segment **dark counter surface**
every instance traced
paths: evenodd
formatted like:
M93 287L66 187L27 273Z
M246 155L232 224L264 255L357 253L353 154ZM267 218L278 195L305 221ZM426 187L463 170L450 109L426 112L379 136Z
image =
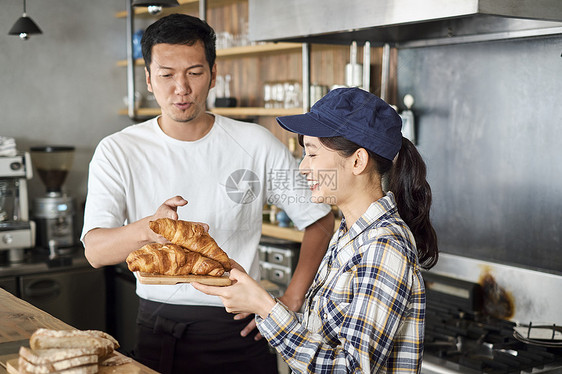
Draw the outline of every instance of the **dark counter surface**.
M47 251L40 249L31 249L26 251L23 262L18 263L0 263L0 277L18 276L22 275L43 273L80 268L91 267L84 255L84 248L80 246L75 248L69 249L67 254L57 256L54 260L50 260Z

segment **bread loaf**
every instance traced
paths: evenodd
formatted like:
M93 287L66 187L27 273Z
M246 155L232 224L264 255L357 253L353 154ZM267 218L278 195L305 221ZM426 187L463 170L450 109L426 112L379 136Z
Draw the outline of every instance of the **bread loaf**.
M108 361L107 365L119 365L132 361L114 351L119 348L119 343L110 335L104 332L96 330L53 330L41 328L35 331L30 338L29 342L30 348L20 347L18 361L18 372L32 374L96 374L99 370L99 366Z
M100 331L94 330L51 330L42 328L35 331L30 338L30 346L33 351L45 349L62 348L66 349L71 348L85 348L94 350L100 361L105 357L111 354L115 349L119 348L118 342L110 335Z
M89 373L95 373L99 370L91 370L98 367L98 355L88 355L75 357L42 364L35 364L28 361L22 356L20 354L18 361L19 370L22 371L37 374L43 374L65 372L70 369L76 369L84 367Z
M151 230L167 239L172 243L186 248L191 251L199 253L220 263L227 272L231 269L230 261L226 253L220 248L212 237L206 232L201 224L180 220L175 220L167 218L163 218L148 222Z
M220 263L195 252L190 251L178 245L172 244L168 244L150 243L130 253L126 260L129 270L153 274L172 275L186 275L190 274L201 275L220 276L224 274L224 269Z

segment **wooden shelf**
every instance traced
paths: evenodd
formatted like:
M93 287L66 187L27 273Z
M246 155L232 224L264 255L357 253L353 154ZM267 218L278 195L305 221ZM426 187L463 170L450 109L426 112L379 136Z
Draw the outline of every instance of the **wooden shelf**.
M300 231L293 227L280 227L277 225L269 223L262 223L262 235L268 236L280 239L290 240L292 241L301 242L304 235L304 231ZM338 229L341 223L341 219L336 219L334 225L334 232Z
M156 15L156 17L160 17L166 15L173 13L190 12L198 11L199 0L178 0L179 6L175 7L168 8L164 8L160 14ZM235 3L241 0L207 0L207 7L217 7ZM155 17L149 14L146 7L135 7L134 12L135 16L146 16ZM127 18L127 11L126 10L115 13L116 18Z
M303 45L299 43L283 43L264 43L253 45L235 47L217 50L217 58L226 57L234 57L256 55L270 53L293 51L300 51ZM126 67L128 63L126 59L117 61L117 66L122 67ZM144 60L141 58L134 61L135 66L144 66Z
M225 116L281 116L301 114L304 113L303 108L273 108L251 107L236 107L232 108L213 108L210 112Z
M121 60L117 61L117 66L120 67L125 67L128 65L128 61L126 60ZM134 64L136 66L144 66L144 59L140 58L142 59L135 59Z
M289 240L298 242L302 242L303 234L304 236L304 231L300 231L294 228L280 227L276 225L267 223L262 223L262 235L269 236L281 239Z
M303 48L301 43L295 43L279 42L277 43L262 43L253 45L232 47L231 48L219 49L217 51L217 57L236 57L246 55L250 55L259 54L280 52L295 51L299 51Z
M178 3L181 5L178 7L167 8L170 9L174 9L177 13L187 7L192 6L197 6L200 0L178 0ZM144 15L150 15L147 7L133 7L133 9L135 16ZM127 18L127 12L125 9L124 11L120 11L115 14L115 18ZM166 9L163 9L163 13Z
M137 116L144 117L151 117L156 116L161 114L161 112L160 108L139 108L139 109L135 111ZM119 110L119 115L128 115L128 110L126 109L123 109Z
M302 108L273 108L251 107L236 107L234 108L215 108L210 111L220 115L236 117L263 116L282 116L300 114L304 113ZM136 111L136 115L144 117L155 116L162 114L160 108L140 108ZM121 109L119 112L120 115L128 115L127 109Z

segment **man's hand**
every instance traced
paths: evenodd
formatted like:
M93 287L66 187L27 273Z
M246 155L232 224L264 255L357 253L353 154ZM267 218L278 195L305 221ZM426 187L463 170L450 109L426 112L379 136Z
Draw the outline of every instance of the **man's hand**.
M149 217L148 221L153 221L162 218L168 218L172 219L177 220L179 217L177 213L177 208L188 204L188 201L180 196L175 196L165 201L157 210L153 216ZM153 232L149 229L149 241L156 242L164 244L169 242L166 238ZM201 224L204 228L206 232L209 230L208 224L199 222L195 223Z
M167 200L157 209L156 213L152 216L154 220L161 218L170 218L176 220L178 219L177 208L181 206L184 206L188 204L187 200L180 196L176 196Z
M241 336L245 337L256 328L257 324L254 318L252 318L252 319L240 333ZM240 320L246 318L252 314L249 313L239 313L241 314L236 314L234 317L235 320ZM257 341L263 338L259 330L253 339Z
M95 228L89 231L84 237L85 253L86 257L92 266L96 268L103 266L116 264L125 261L129 253L141 247L146 244L154 242L163 243L168 243L166 239L152 231L149 226L149 221L155 220L159 218L167 218L178 219L177 208L181 206L185 206L188 202L180 196L176 196L165 201L156 211L154 215L148 216L124 226L111 228ZM208 229L208 224L202 224L207 231Z
M148 221L154 221L161 218L168 218L176 220L178 219L177 209L178 207L187 205L188 202L180 196L176 196L167 200L161 205L158 208L154 215L148 218ZM147 226L149 241L156 242L164 244L169 242L166 238L153 232Z

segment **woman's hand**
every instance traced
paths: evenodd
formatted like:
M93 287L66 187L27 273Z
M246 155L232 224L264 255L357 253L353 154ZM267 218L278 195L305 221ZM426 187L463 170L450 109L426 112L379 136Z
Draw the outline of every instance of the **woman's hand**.
M243 313L251 313L260 315L263 319L267 317L276 302L269 294L266 290L261 287L254 279L249 276L239 264L231 260L233 268L230 272L230 280L234 283L230 286L222 287L204 285L194 282L191 283L194 288L206 294L220 297L225 307L227 312L236 314Z

